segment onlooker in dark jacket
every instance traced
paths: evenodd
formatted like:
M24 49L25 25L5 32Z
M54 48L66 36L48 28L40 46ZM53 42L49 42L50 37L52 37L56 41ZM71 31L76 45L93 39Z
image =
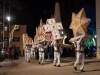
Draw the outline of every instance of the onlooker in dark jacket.
M14 52L14 59L17 59L17 50L15 45L14 44L12 48Z

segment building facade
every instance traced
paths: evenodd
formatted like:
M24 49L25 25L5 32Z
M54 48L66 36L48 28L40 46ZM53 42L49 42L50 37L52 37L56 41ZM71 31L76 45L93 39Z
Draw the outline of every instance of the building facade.
M97 37L97 58L100 59L100 0L96 0L96 25Z
M14 45L18 48L19 48L21 55L23 54L23 41L22 36L25 32L26 34L26 25L19 25L19 29L18 29L13 32L12 33L13 36L11 37L13 37L11 41L10 42L10 44L9 42L9 36L8 29L7 25L5 25L4 30L4 38L5 44L4 42L4 47L9 47L9 44L11 45L10 46ZM12 30L14 26L15 25L10 25L10 35ZM3 40L3 33L1 32L0 36L0 40ZM3 26L1 24L0 26L0 30L2 31L3 30Z

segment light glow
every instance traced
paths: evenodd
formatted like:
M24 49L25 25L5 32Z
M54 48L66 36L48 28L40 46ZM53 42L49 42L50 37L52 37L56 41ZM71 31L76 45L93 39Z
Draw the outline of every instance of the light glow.
M10 21L11 19L11 17L9 16L7 16L7 20Z

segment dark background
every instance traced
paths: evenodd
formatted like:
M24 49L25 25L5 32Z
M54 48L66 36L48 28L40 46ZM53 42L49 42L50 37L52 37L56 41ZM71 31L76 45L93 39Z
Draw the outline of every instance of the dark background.
M82 8L84 8L86 13L86 16L91 19L91 23L89 24L89 28L91 28L95 33L96 35L96 17L95 4L95 0L5 0L5 9L6 11L5 12L7 16L9 8L10 5L10 11L12 19L11 20L11 24L27 25L28 26L27 28L27 32L30 37L34 38L35 33L35 29L39 24L41 18L45 24L46 20L46 19L50 18L52 14L53 15L54 14L55 2L59 2L60 4L60 6L61 18L64 29L69 35L69 37L70 37L74 36L72 35L72 31L69 28L71 21L72 12L78 13L81 9ZM0 0L1 8L3 8L2 1L3 0ZM88 30L88 33L91 34L92 34L91 30ZM7 24L6 20L5 21Z

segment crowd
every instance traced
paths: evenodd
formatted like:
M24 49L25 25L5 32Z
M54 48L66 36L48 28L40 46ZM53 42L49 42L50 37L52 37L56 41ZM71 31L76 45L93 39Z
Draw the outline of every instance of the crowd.
M5 57L3 56L8 55L8 59L18 59L18 58L20 51L15 45L12 46L6 49L3 48L1 51L1 53L0 53L2 57Z
M76 57L76 61L74 65L74 69L77 70L77 66L79 63L80 61L81 63L80 71L84 72L83 71L84 66L85 56L86 58L88 54L89 57L89 53L92 54L93 54L92 57L93 56L95 55L93 53L95 52L91 53L91 51L94 51L92 50L87 50L87 46L86 48L84 39L85 35L82 35L80 38L75 41L76 45L76 49L74 46L68 46L67 48L67 46L63 48L62 45L63 44L58 43L60 42L56 40L48 44L47 42L47 44L44 42L40 42L37 44L32 46L30 45L26 45L22 48L24 48L25 58L25 62L29 63L30 61L30 57L31 57L30 53L31 54L39 60L39 64L44 64L44 60L47 59L52 59L53 61L53 66L61 67L60 66L60 57L63 56L72 57ZM85 54L87 51L89 52L86 54ZM92 49L92 45L91 48Z
M58 43L58 41L54 41L50 43L40 42L38 44L34 45L25 45L23 46L25 59L25 62L29 63L30 61L30 57L33 57L37 59L38 61L39 59L39 64L44 64L44 60L47 59L47 60L51 60L53 61L53 65L56 66L60 67L60 59L61 55L63 57L77 57L77 59L74 65L74 69L77 70L77 65L80 59L78 59L77 55L80 57L78 53L78 52L82 54L80 55L83 56L83 55L85 56L81 58L84 60L84 57L94 57L95 55L95 51L93 51L93 46L90 47L91 50L87 50L89 49L86 47L83 49L82 50L84 51L80 52L76 50L80 50L81 49L77 49L78 46L75 48L73 45L71 46L62 47L61 44ZM7 52L8 56L8 57L10 60L14 59L18 59L18 58L20 51L14 44L13 46L9 47L5 53L5 50L3 49L1 50L1 54L4 58L4 56ZM80 70L83 70L84 62L83 60L83 64L81 68L83 68ZM84 52L85 54L82 53ZM80 45L79 43L78 45ZM77 41L78 43L78 40Z
M10 47L9 46L8 51L9 59L18 59L19 54L20 50L14 45Z

